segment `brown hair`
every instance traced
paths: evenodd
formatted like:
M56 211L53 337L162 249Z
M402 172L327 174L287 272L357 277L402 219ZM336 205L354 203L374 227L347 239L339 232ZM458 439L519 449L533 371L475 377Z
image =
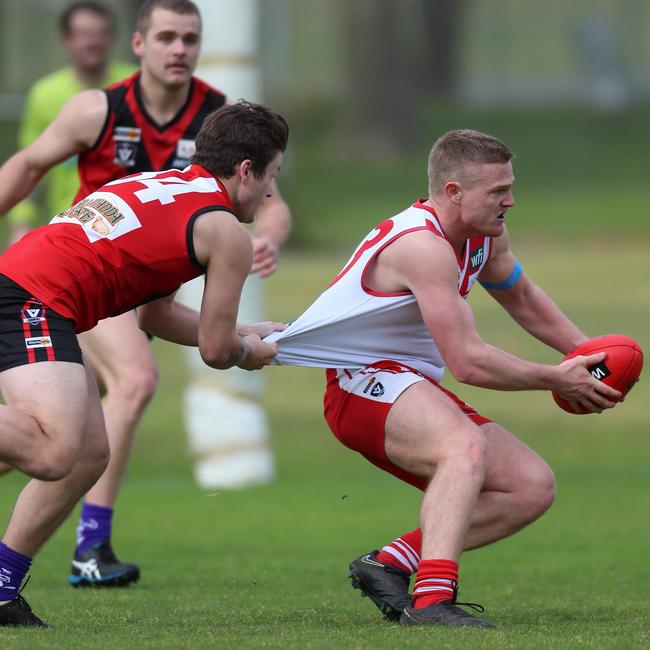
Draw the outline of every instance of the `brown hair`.
M154 10L158 8L164 9L178 14L191 15L196 15L201 22L200 12L197 6L190 0L146 0L141 6L138 12L136 23L136 30L143 35L148 31L151 23L151 17Z
M115 18L113 12L106 6L98 2L88 1L80 1L69 4L59 16L59 25L60 33L65 37L70 36L74 14L80 11L87 11L95 14L105 19L109 25L109 29L112 34L115 30Z
M439 194L444 189L445 183L453 180L468 184L474 180L468 166L473 164L492 163L506 163L514 157L513 152L499 139L478 131L466 129L447 132L434 143L428 158L428 169L429 191L430 195Z
M200 130L195 139L196 151L191 161L202 166L215 176L230 178L234 173L236 165L247 159L252 161L251 172L260 179L269 164L279 152L283 152L286 148L288 139L288 125L284 118L265 106L240 100L237 104L223 106L206 117Z

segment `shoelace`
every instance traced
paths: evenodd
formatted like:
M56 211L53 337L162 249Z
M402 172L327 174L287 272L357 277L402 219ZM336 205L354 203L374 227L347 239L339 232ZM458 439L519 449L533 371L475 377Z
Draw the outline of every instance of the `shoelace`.
M31 614L31 607L25 599L21 594L26 587L31 578L31 574L29 574L24 582L20 588L18 593L16 597L16 603L19 608L23 610L29 611Z
M479 613L483 613L485 612L485 608L480 604L476 603L462 602L453 601L452 604L456 606L464 606L469 607Z
M18 593L19 597L20 595L24 589L25 589L31 578L31 574L28 574L28 575L26 579L20 588Z

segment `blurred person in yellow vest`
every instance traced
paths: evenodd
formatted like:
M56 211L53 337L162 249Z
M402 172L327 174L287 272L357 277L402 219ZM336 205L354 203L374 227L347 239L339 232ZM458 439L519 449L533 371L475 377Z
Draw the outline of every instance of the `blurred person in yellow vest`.
M132 74L136 69L135 64L108 61L117 35L114 15L106 5L91 1L79 1L71 4L60 14L59 23L62 46L70 64L36 81L29 90L25 109L18 134L18 147L24 148L36 139L55 118L66 101L83 90L104 87ZM30 228L42 225L54 215L69 207L79 187L79 180L77 172L77 155L50 170L44 181L43 209L38 210L40 198L31 197L18 204L8 215L11 224L10 241L18 241Z

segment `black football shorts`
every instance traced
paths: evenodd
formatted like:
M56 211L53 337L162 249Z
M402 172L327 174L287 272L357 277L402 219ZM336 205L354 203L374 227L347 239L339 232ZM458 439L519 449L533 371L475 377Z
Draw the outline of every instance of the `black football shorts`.
M0 372L13 367L44 361L65 361L83 364L81 352L74 329L74 322L60 315L46 306L37 298L7 277L0 273Z

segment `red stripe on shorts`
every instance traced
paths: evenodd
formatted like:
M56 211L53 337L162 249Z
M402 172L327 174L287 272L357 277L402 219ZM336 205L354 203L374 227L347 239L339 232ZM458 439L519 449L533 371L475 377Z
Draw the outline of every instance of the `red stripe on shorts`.
M21 311L21 315L20 316L23 321L23 330L25 341L32 336L31 327L29 323L25 321L23 314L29 307L29 306L33 304L31 300L28 300L24 305ZM35 352L33 348L28 348L26 341L25 344L27 351L27 357L28 363L35 363Z
M41 325L42 335L45 337L49 337L49 327L46 314L47 309L43 305L42 312L43 321L41 321ZM53 346L46 348L47 356L48 361L54 361L55 359L54 349Z

